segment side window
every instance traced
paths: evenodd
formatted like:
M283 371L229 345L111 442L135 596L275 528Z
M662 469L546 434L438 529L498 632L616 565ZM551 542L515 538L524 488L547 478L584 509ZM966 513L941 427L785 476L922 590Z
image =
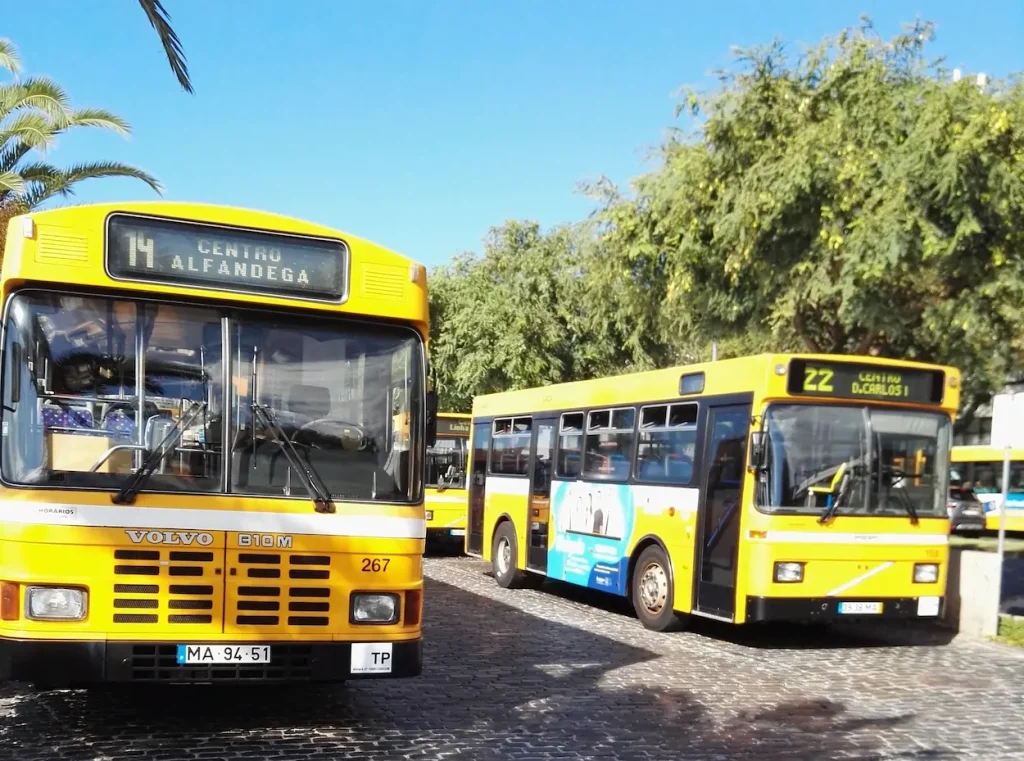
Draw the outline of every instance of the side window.
M582 469L582 446L584 413L566 413L561 416L558 445L556 477L566 479L575 479L580 476Z
M497 475L524 475L528 473L532 420L526 416L522 418L501 418L494 421L490 462L490 473Z
M545 497L550 496L552 475L552 456L554 445L554 425L550 422L539 422L537 430L536 458L534 468L532 493L537 496Z
M628 479L633 448L635 411L632 407L591 411L588 415L585 448L584 478L591 479L624 481Z
M641 409L636 462L636 478L641 481L682 485L688 485L693 477L693 462L697 439L697 418L698 406L695 402L682 404L649 406Z

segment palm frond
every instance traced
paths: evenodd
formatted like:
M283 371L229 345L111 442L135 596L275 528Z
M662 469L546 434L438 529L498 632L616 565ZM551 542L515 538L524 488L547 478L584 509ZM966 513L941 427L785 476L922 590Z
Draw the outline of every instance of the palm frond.
M85 108L72 111L68 115L67 127L91 127L109 130L126 137L131 134L131 129L128 123L121 117L107 110L96 108Z
M42 162L34 162L20 167L17 172L24 182L41 182L45 183L50 182L62 175L65 171L58 167Z
M170 66L180 84L185 91L192 94L193 90L188 72L186 58L180 40L170 24L170 17L160 0L138 0L152 26L156 31L163 47Z
M33 77L25 81L0 86L0 120L14 111L25 109L35 109L56 120L65 119L71 111L70 99L63 87L47 77Z
M0 195L5 196L9 194L21 194L25 189L25 184L19 174L14 172L0 172Z
M28 208L34 208L52 197L73 195L75 184L88 179L115 177L125 177L137 179L147 184L158 194L162 194L163 188L153 176L136 167L118 162L89 162L75 165L29 183L21 199Z
M59 131L54 126L45 116L34 112L20 113L4 124L0 124L0 146L5 146L11 141L26 144L32 149L44 150L53 143L56 135Z
M32 150L31 146L19 140L11 142L5 141L0 141L0 172L4 172L13 171L19 162Z
M0 67L8 71L16 77L21 69L20 58L18 54L17 49L11 41L5 38L0 38Z

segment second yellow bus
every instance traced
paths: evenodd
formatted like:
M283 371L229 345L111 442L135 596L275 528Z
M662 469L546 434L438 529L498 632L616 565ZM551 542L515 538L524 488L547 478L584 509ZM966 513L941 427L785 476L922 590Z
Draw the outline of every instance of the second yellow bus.
M490 560L498 583L509 588L544 576L628 597L645 627L664 631L689 614L740 624L753 621L939 617L945 593L949 524L946 506L952 423L959 401L959 373L953 368L873 358L767 354L717 362L476 397L473 410L467 552Z

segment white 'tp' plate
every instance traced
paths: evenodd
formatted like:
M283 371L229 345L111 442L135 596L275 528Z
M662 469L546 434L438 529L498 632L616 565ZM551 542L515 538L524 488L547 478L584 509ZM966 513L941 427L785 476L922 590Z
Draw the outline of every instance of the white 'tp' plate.
M351 655L350 670L352 674L392 673L392 643L352 643L351 648Z
M933 617L939 615L940 601L940 597L922 597L918 599L918 606L917 615L923 617Z

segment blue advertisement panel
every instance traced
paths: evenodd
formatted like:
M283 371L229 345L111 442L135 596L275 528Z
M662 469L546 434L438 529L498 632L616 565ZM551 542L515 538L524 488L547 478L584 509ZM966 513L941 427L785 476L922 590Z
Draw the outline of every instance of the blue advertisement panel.
M551 520L555 530L555 541L548 557L548 577L625 596L628 559L626 549L633 530L634 518L633 493L628 485L554 481L552 485L551 508Z

